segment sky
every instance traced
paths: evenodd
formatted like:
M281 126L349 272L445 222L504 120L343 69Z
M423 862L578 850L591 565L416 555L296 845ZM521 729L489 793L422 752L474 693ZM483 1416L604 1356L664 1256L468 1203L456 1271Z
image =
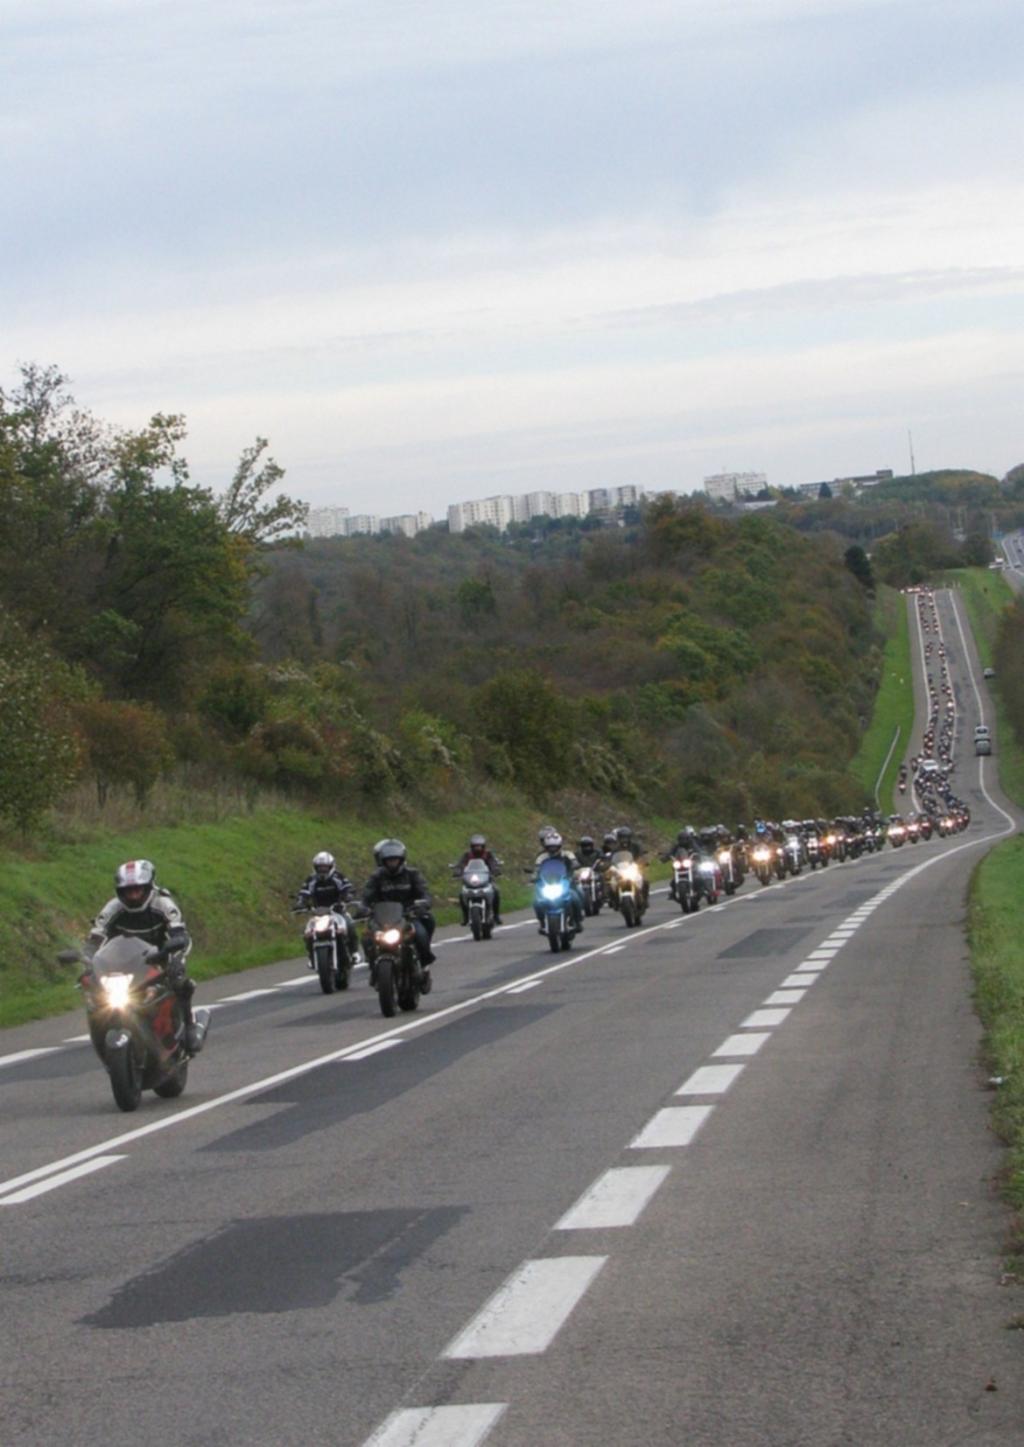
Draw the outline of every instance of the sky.
M1019 122L1024 12L1015 0L352 0L0 0L0 382L10 386L24 362L59 365L81 405L121 427L141 427L155 411L185 413L192 479L220 490L255 436L267 437L293 497L387 516L500 493L623 485L691 492L709 472L758 470L780 485L909 467L909 431L918 469L971 466L1000 476L1024 459L1024 177Z

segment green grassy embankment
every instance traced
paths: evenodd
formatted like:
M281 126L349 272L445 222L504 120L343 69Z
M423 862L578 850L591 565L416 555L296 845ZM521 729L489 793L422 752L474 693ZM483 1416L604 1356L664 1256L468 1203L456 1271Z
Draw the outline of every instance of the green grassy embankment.
M850 772L862 785L867 799L871 799L887 756L889 760L878 786L879 805L886 813L890 810L899 767L913 728L914 714L909 627L905 597L894 589L880 585L876 605L876 625L887 639L881 677L871 721L857 754L850 764ZM900 733L894 748L892 742L898 727Z
M1024 838L1018 835L989 852L974 870L970 886L969 937L977 1009L985 1031L984 1047L988 1072L999 1083L993 1108L993 1125L1009 1147L1004 1192L1018 1214L1012 1247L1015 1258L1024 1258L1024 949L1020 946L1024 918ZM1012 598L1011 588L999 574L982 568L949 574L946 583L959 589L983 666L991 666L1000 613ZM989 686L996 714L996 763L1003 792L1018 805L1024 805L1024 750L1014 736L998 694L998 677Z
M79 999L73 983L79 971L55 964L56 951L81 942L94 915L111 895L113 871L125 858L150 858L157 864L158 878L179 901L196 943L189 969L199 981L300 954L301 921L288 914L295 891L308 874L312 854L325 846L335 854L341 867L360 887L372 868L371 851L374 841L397 832L408 846L410 861L422 869L432 890L440 923L456 920L457 884L446 867L462 852L469 834L483 827L508 869L502 881L503 909L528 904L531 888L521 866L534 857L536 830L548 818L526 803L490 803L478 813L460 812L400 823L329 818L296 808L265 808L217 821L123 832L93 830L91 838L48 848L43 858L28 858L9 850L0 854L0 1028L75 1007ZM637 822L640 837L655 845L679 826L664 819Z

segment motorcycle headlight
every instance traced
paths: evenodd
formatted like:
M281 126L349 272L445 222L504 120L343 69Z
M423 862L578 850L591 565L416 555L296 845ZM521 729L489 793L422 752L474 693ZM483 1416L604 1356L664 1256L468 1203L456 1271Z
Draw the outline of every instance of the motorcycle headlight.
M767 862L770 858L770 852L767 848L762 846L754 850L754 858L760 862Z
M381 943L389 947L393 947L399 944L401 940L401 930L394 928L383 931L378 937Z
M116 1009L122 1008L128 1003L133 977L129 974L118 973L101 976L101 985L105 994L107 1003L110 1007Z
M719 853L718 858L719 863L723 865L728 864L731 860L731 854L729 850L724 850Z
M716 866L714 862L710 861L703 861L699 867L701 873L708 874L712 874L715 872Z
M579 877L581 881L589 881L592 876L592 870L589 868L584 868L579 871Z
M636 882L640 877L640 872L638 868L635 864L630 864L621 867L618 871L622 878Z
M329 934L332 929L332 922L329 916L320 916L315 919L313 928L315 933L320 934Z
M547 883L542 886L541 893L545 899L551 901L559 899L562 896L564 887L562 884L551 883Z

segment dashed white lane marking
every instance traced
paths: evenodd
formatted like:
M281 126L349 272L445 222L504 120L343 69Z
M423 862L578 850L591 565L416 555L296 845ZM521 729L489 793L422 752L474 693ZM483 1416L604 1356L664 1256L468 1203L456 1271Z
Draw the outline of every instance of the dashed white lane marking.
M804 989L812 984L821 972L816 967L813 971L809 970L799 973L792 974L783 981L780 989L785 990L793 988Z
M764 1002L765 1006L780 1005L789 1005L799 1003L807 991L803 988L779 988L770 995Z
M20 1204L86 1175L92 1173L126 1158L122 1155L96 1157L80 1165L14 1192L0 1197L0 1206Z
M511 995L525 992L538 986L543 982L539 979L534 979L510 988L507 993Z
M735 1034L729 1037L712 1053L713 1058L747 1056L755 1055L770 1037L769 1033L749 1033L744 1035Z
M807 957L807 961L821 960L826 962L830 960L839 952L840 946L833 947L821 947L811 952Z
M59 1052L60 1046L30 1049L17 1052L0 1058L0 1067L7 1066Z
M796 967L795 974L804 974L809 977L813 977L823 972L830 961L809 959Z
M554 1230L600 1229L623 1227L633 1225L651 1198L670 1173L670 1166L613 1168L605 1172L556 1224Z
M760 1009L754 1012L741 1022L741 1029L760 1029L773 1028L783 1022L791 1012L790 1008L780 1008Z
M740 1063L699 1067L675 1093L681 1096L722 1094L732 1085L741 1072L745 1069L745 1065Z
M546 1349L606 1262L607 1256L572 1256L525 1261L442 1353L443 1358L454 1359L537 1354Z
M693 1106L669 1107L660 1109L630 1143L630 1149L672 1148L689 1145L712 1112L715 1106Z
M485 1439L507 1408L507 1403L446 1406L401 1410L392 1414L366 1442L365 1447L474 1447Z
M405 1043L399 1039L388 1039L375 1044L361 1051L345 1056L346 1061L360 1061Z

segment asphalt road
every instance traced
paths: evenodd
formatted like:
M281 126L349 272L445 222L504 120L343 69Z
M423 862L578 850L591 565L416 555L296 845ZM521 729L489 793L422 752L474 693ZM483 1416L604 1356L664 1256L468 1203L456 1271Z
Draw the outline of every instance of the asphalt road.
M727 904L686 919L660 894L639 931L604 913L565 956L552 956L522 915L482 946L446 931L435 989L416 1016L385 1023L361 973L348 994L325 997L297 960L203 986L204 1001L219 1000L209 1043L180 1102L147 1097L135 1116L120 1115L75 1015L7 1032L0 1042L0 1443L126 1443L170 1437L185 1444L477 1444L751 1444L1019 1444L1024 1442L1024 1333L1006 1329L1024 1310L1019 1290L999 1283L1006 1215L993 1190L1001 1153L986 1124L990 1097L979 1063L962 922L968 877L987 845L1015 825L995 786L994 760L975 760L967 741L987 706L978 667L948 594L938 608L958 702L958 788L975 813L967 833L850 862L763 889L752 880Z

